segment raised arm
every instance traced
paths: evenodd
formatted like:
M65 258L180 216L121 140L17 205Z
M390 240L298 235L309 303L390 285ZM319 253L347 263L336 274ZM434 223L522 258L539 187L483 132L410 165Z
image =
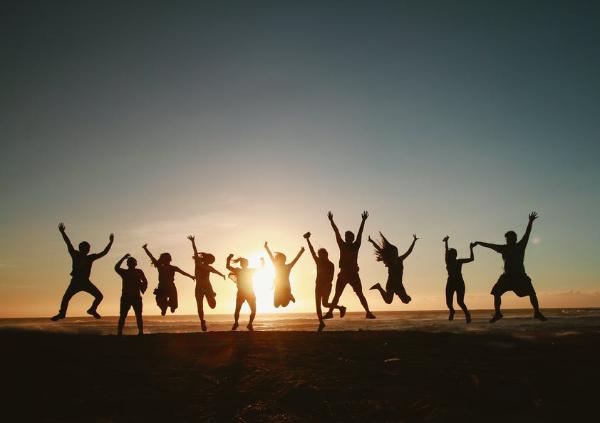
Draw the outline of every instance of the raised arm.
M220 276L224 279L227 277L222 273L211 266L209 268L210 272L214 273Z
M342 245L343 243L343 241L340 235L339 229L338 228L334 221L332 212L330 210L328 213L328 218L333 229L335 234L338 245Z
M289 265L290 268L294 266L300 258L304 252L306 248L302 247L301 248L296 256L293 260Z
M63 239L67 246L68 250L71 255L75 252L75 250L69 238L66 233L66 229L65 224L61 222L58 226L60 232L63 238Z
M520 244L527 245L532 228L533 222L539 217L537 213L533 212L529 214L529 219L527 227L525 232L523 236L519 242Z
M231 261L234 255L233 254L229 254L226 260L226 267L229 271L234 272L235 272L236 268L235 269L232 265L231 267Z
M269 247L267 242L265 242L264 245L264 247L266 250L272 263L276 262L275 261L274 257Z
M94 255L94 259L97 259L102 257L106 255L109 251L113 243L114 239L114 234L111 233L109 236L109 242L105 248L101 252L97 253Z
M361 215L362 220L358 230L355 242L356 245L360 246L362 241L362 236L364 228L365 223L369 215L368 211L364 211Z
M417 234L413 234L413 240L409 248L408 249L400 258L402 260L406 259L412 252L414 248L416 242L419 238L415 235Z
M144 244L142 247L151 260L152 263L156 266L158 266L158 262L154 256L151 253L147 247L147 244Z
M191 241L193 249L194 255L195 258L198 254L195 242L195 237L193 235L189 235L188 238Z
M309 249L314 260L316 262L318 261L318 257L310 240L310 233L308 233L304 236L307 241L309 248Z
M121 258L119 260L115 265L114 270L118 273L123 270L121 267L122 263L131 256L129 255L131 254L127 253Z
M458 262L463 264L468 263L474 261L474 243L470 243L470 256L469 258L459 259Z
M374 247L377 251L381 251L381 247L369 236L368 235L368 240Z
M176 266L173 266L173 269L177 272L193 280L195 280L195 276L192 275L188 273Z
M447 263L448 257L448 251L449 249L448 244L449 236L445 236L445 238L443 240L445 248L445 259Z

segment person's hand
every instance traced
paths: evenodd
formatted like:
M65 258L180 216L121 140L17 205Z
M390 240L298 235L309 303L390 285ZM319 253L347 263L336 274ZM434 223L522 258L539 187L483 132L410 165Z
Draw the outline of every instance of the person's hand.
M332 221L333 221L333 214L330 210L327 215L329 220Z
M224 280L226 279L226 276L225 275L221 275Z
M532 222L538 218L540 216L537 214L538 213L534 211L529 214L529 221Z
M443 239L443 242L448 242L449 238L449 236L445 236Z
M470 249L472 249L478 244L475 242L471 242L470 245Z
M413 240L415 241L419 239L421 239L417 237L416 234L413 234Z
M374 242L375 241L371 238L370 234L368 237L368 241L370 242Z
M131 257L130 253L126 253L123 257L124 259L128 259L127 258Z
M311 235L311 233L310 232L306 232L303 236L305 239L309 239Z
M228 259L230 259L234 257L234 254L229 254L228 257Z
M361 215L363 221L368 220L366 219L370 216L369 215L368 211L363 211L363 213Z
M264 246L264 248L268 248L268 243L269 242L265 241Z
M189 240L193 242L195 239L196 238L192 235L190 235L186 238Z
M114 235L112 232L109 236L110 243L111 242L115 241L114 240Z
M58 228L61 233L65 232L66 227L65 227L64 223L60 222L62 223L59 223Z
M146 243L142 245L142 248L145 249L147 248L148 244Z
M474 247L478 246L480 243L481 242L473 242L470 244Z
M303 248L302 246L300 251L303 253L305 250L304 246Z

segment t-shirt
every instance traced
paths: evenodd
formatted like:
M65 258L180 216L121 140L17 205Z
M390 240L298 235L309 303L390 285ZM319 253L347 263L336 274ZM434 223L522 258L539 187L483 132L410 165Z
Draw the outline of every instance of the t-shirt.
M88 280L90 276L92 264L94 260L98 257L94 254L87 255L76 250L71 253L72 261L72 267L71 276L75 279Z
M358 266L357 262L358 258L358 253L360 248L360 244L356 241L349 244L345 242L339 242L340 253L340 257L339 264L340 270L358 271Z
M462 279L462 263L457 260L452 260L454 261L448 261L446 264L446 268L448 273L448 277L451 279Z
M328 260L324 263L320 261L317 261L317 283L323 284L332 283L333 278L334 274L334 264Z
M249 269L251 268L243 269L239 268L232 271L235 277L234 280L238 286L238 290L244 293L253 293L253 275L256 269Z
M144 274L141 269L131 269L118 269L117 272L122 278L122 296L125 297L131 298L140 297L140 292L144 293L147 287L147 282Z
M513 245L507 245L503 246L501 253L504 263L504 269L505 273L510 274L525 274L524 263L524 257L526 244L522 243L517 243Z

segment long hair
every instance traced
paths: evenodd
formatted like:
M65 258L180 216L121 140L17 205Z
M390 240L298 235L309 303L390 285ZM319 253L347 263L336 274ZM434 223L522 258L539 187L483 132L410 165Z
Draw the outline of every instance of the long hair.
M162 253L161 253L156 263L153 262L152 264L156 267L163 265L169 264L172 260L172 258L170 254L166 252Z
M397 259L398 255L398 251L397 247L392 244L385 238L380 231L381 240L381 244L375 252L376 260L383 262L386 266L390 266Z

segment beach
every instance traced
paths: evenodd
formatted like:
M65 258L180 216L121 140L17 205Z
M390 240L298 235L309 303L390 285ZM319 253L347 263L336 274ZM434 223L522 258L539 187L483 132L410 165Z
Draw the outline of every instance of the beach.
M599 326L590 326L583 332L540 331L536 336L516 336L506 332L435 332L423 330L388 331L384 330L333 331L329 332L287 331L168 333L121 337L90 334L75 334L5 328L1 330L3 374L5 382L4 411L19 421L170 421L258 422L353 421L554 421L583 419L594 409L600 372L598 353L600 345Z

